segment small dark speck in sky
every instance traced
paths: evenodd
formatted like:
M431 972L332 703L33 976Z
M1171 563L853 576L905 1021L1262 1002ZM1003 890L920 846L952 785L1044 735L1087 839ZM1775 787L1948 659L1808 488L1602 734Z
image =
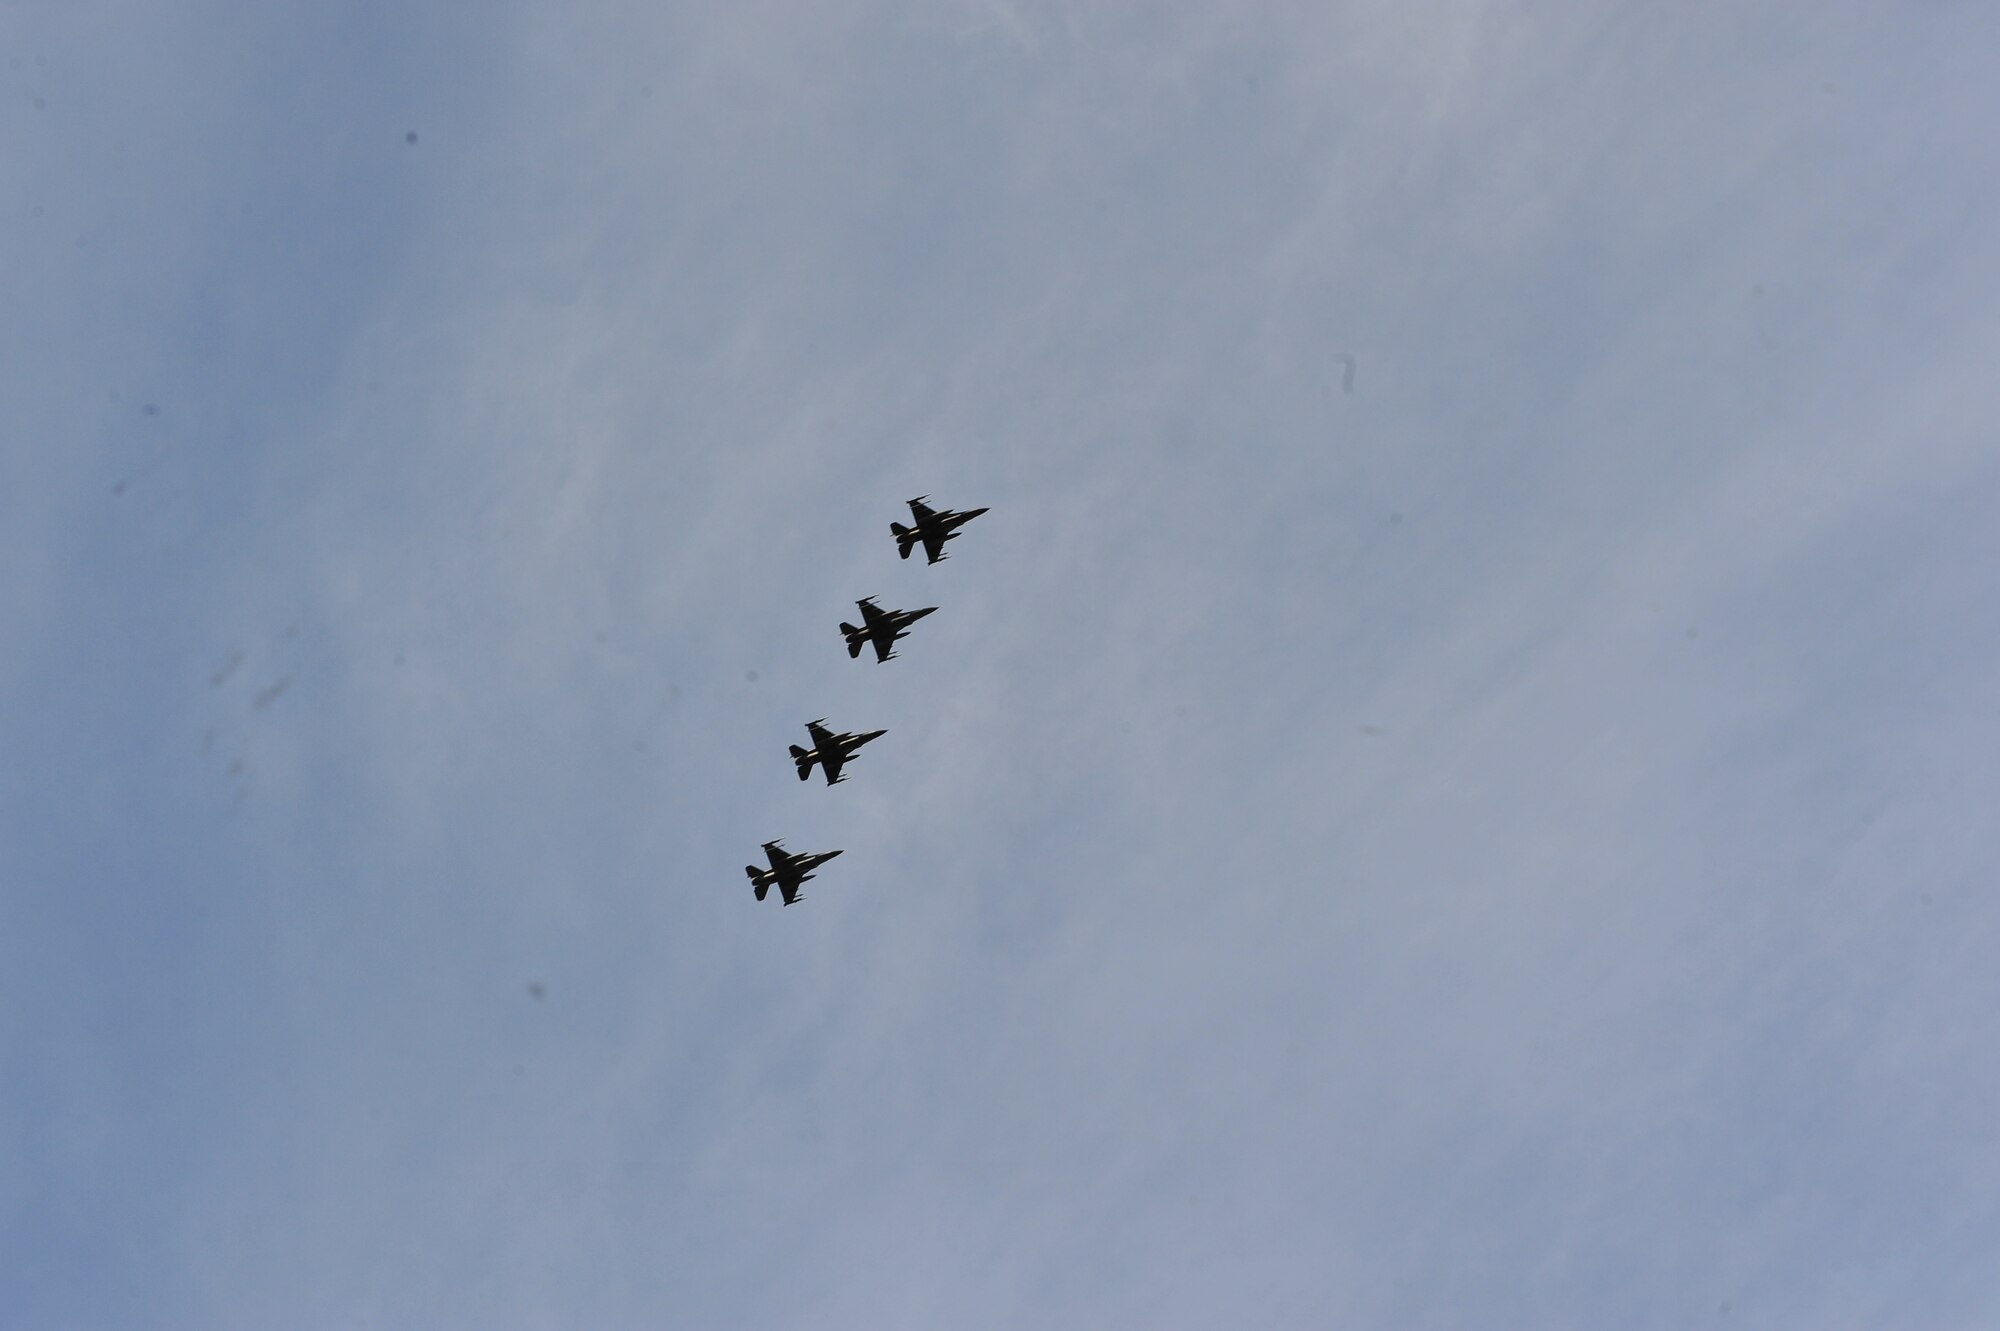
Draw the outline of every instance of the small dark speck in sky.
M405 133L404 140L407 145L415 145L418 141L419 137L417 131L411 130Z
M157 417L160 413L160 409L157 404L149 402L142 407L142 414L151 417Z
M272 703L286 691L292 681L290 677L285 677L268 687L258 692L253 699L253 708L260 710Z
M759 678L759 674L755 669L746 670L744 677L746 682L753 683L757 682Z
M1392 512L1389 516L1389 520L1392 525L1399 525L1402 520L1402 515L1398 512Z
M125 492L127 484L126 480L119 480L112 488L113 495L119 495Z
M537 1001L541 1001L545 995L545 989L543 985L537 982L529 982L526 987L529 994Z

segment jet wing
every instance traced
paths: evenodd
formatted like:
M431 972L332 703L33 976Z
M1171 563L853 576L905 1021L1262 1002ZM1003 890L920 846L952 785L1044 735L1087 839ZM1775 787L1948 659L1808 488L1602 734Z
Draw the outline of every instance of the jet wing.
M942 550L948 535L938 525L928 525L920 528L919 535L925 549L928 563L938 562L942 557Z
M930 523L937 515L923 501L922 497L908 501L915 523L920 526Z
M780 881L777 885L781 893L784 905L788 906L795 903L800 897L799 883L786 881Z
M829 751L834 747L832 734L817 722L808 722L806 726L814 745L823 760Z
M894 631L885 623L871 626L870 636L879 662L884 662L893 655Z
M837 746L821 746L819 760L828 785L836 783L839 779L839 772L845 761L845 756Z

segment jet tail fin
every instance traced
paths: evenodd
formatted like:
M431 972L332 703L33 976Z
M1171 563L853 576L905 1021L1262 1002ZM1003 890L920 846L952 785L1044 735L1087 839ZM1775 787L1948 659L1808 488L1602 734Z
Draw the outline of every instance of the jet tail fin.
M846 638L850 658L858 658L860 650L864 643L865 637L863 631L848 623L842 622L840 627Z
M790 745L789 750L797 768L799 779L803 781L808 779L813 765L816 760L816 755L807 751L796 745Z
M891 529L897 540L899 557L903 559L908 559L918 535L917 532L897 522L891 522Z

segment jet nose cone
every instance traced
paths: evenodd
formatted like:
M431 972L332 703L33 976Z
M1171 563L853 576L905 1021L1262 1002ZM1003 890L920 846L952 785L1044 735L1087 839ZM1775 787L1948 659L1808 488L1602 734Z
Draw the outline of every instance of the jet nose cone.
M837 849L833 851L825 853L824 858L829 860L841 856L845 851Z
M965 515L967 519L975 518L990 510L986 507L981 507L976 509L968 511Z
M920 619L934 612L938 607L934 606L911 612L911 620Z

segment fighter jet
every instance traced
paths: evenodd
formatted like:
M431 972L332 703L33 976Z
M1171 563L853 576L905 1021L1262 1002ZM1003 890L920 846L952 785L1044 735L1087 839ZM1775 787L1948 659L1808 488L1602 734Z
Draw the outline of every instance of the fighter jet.
M936 606L912 611L885 610L875 604L872 596L857 601L864 622L861 628L842 621L840 628L845 636L850 657L857 658L864 644L873 643L879 663L893 658L896 654L891 648L894 641L907 635L907 626L933 612Z
M795 745L788 746L801 781L807 780L815 761L821 765L828 786L845 779L840 775L841 766L863 745L887 732L883 730L861 733L831 733L824 728L824 718L806 723L814 747L810 751Z
M930 565L948 557L942 552L944 543L956 536L958 527L988 511L985 507L963 512L949 510L935 511L925 505L926 495L908 501L912 513L914 526L908 527L892 522L891 529L897 540L900 557L907 560L915 543L922 542Z
M775 883L778 887L785 907L803 899L799 889L801 884L815 876L810 870L844 853L840 850L821 853L793 854L783 850L779 840L762 845L771 866L768 870L751 865L745 865L746 873L753 884L756 898L760 902L765 899L769 888Z

